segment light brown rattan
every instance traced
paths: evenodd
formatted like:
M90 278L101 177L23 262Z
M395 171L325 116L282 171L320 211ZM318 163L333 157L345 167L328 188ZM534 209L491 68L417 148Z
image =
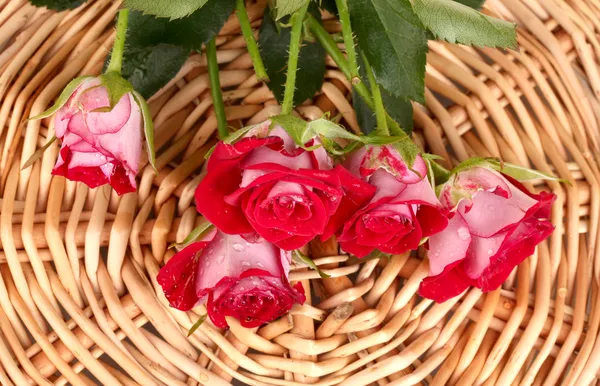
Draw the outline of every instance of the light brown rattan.
M192 202L205 154L215 141L216 121L211 106L205 57L193 54L173 81L149 100L156 127L157 175L148 165L141 169L138 192L118 198L107 186L93 190L50 174L59 149L54 143L32 167L21 171L22 163L53 134L52 120L24 121L47 108L69 80L81 74L98 74L114 37L113 21L120 2L93 0L73 11L56 13L32 7L26 0L0 0L0 384L5 385L125 385L228 385L234 378L247 385L416 385L597 385L600 366L599 226L600 204L599 132L600 112L600 0L489 0L485 11L519 23L519 53L431 43L426 78L426 106L415 106L415 140L427 150L445 157L448 167L471 156L493 156L558 175L571 184L535 181L530 188L552 190L557 196L552 218L557 230L498 290L483 296L477 288L440 305L416 296L419 281L429 272L423 256L396 255L390 260L359 262L339 253L336 243L313 243L308 248L312 257L332 278L321 280L316 272L296 265L289 276L312 290L313 297L284 317L259 329L245 329L229 318L230 330L224 332L206 321L190 339L185 335L203 309L185 313L169 308L155 278L160 266L173 255L167 244L182 240L200 219ZM236 18L232 16L218 36L218 57L229 125L239 127L264 120L280 110L268 88L256 81ZM305 119L314 119L329 111L351 130L359 130L350 101L350 84L330 60L322 92L295 110ZM247 4L254 27L259 25L265 1ZM340 30L330 17L325 23L327 30Z

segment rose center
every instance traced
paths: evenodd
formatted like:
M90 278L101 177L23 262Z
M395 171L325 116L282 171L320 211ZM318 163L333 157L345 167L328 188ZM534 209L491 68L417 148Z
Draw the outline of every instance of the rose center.
M411 225L406 217L399 215L386 215L384 216L363 216L363 222L364 226L371 231L377 233L383 233L387 232L391 229L399 230L397 228L404 228Z
M312 214L310 201L305 196L297 195L283 195L274 197L267 201L267 205L279 219L284 220L292 217L299 220L305 220L310 218Z

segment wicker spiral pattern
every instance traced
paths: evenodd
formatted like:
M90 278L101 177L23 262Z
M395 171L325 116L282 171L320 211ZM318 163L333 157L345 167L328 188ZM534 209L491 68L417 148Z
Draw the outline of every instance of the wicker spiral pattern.
M399 255L387 260L361 262L339 253L336 243L313 243L307 248L315 262L332 276L327 280L303 266L295 266L289 277L312 290L312 299L283 318L257 329L244 329L232 319L226 332L206 322L189 339L185 335L199 315L171 309L154 279L160 267L173 253L167 244L182 240L200 220L192 201L207 150L212 147L217 124L212 110L205 56L192 54L176 78L149 101L156 127L157 174L147 165L140 173L138 192L118 197L107 187L93 189L49 174L59 150L55 142L32 167L21 171L21 164L54 133L52 120L24 121L48 107L69 80L79 75L98 73L114 38L113 21L120 2L93 0L73 11L58 13L32 7L26 0L0 0L0 385L227 385L235 379L247 385L513 385L597 385L600 366L600 301L598 281L600 274L600 170L598 162L600 139L600 0L489 0L486 11L519 24L519 53L431 43L428 58L425 106L415 106L415 141L428 151L443 156L451 165L472 156L493 156L560 176L571 184L535 182L530 188L552 190L558 197L552 217L556 230L498 291L483 295L477 288L440 305L416 296L419 281L429 272L421 250L417 256ZM218 36L218 57L229 125L238 127L262 121L280 110L268 88L256 81L236 17L231 17ZM329 112L354 132L359 130L350 100L350 84L330 60L322 92L295 112L310 120ZM247 4L254 27L259 25L265 1ZM331 18L324 23L329 31L340 30Z

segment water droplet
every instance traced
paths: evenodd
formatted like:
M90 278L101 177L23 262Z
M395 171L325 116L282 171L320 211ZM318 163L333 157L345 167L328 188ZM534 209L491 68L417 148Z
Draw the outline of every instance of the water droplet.
M487 254L491 256L493 254L493 250L491 249L490 248L487 252Z
M241 264L243 267L249 267L250 265L251 264L247 261L242 261Z
M488 211L493 212L496 210L495 206L491 205L487 205L487 207Z
M434 255L434 257L439 257L440 253L439 255L439 252L436 252Z
M222 264L224 260L224 255L222 255L217 258L217 262L218 264Z
M206 382L210 379L208 375L202 372L199 375L199 377L202 382Z
M457 232L459 239L463 240L467 240L469 238L470 234L470 233L467 227L459 227L458 231Z
M265 266L261 263L259 262L256 263L257 266L262 268L263 267Z
M235 251L240 252L244 250L244 246L243 245L239 243L236 243L232 245L232 247Z

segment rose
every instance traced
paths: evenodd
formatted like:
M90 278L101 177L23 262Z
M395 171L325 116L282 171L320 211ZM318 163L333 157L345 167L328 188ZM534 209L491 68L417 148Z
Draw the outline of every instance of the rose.
M55 127L56 137L62 141L59 156L51 174L63 176L71 180L83 182L92 188L109 183L119 195L136 190L136 181L141 151L141 143L142 115L139 107L131 93L125 93L111 110L108 91L98 78L89 78L77 87L55 116Z
M377 188L376 193L369 203L356 212L344 225L338 239L343 250L359 257L364 257L376 249L384 253L396 254L416 249L424 238L433 235L446 227L447 219L431 185L427 178L427 167L421 156L417 157L411 170L403 160L397 150L389 146L366 146L352 153L347 159L345 164L353 175L359 176Z
M208 162L206 175L197 188L195 196L198 211L219 229L228 234L247 234L255 232L270 242L286 250L298 249L317 236L333 234L331 220L334 215L337 222L342 221L371 197L374 191L372 187L351 175L340 166L334 167L332 160L316 139L310 140L306 145L309 149L299 148L280 125L269 131L269 121L252 128L242 139L233 144L222 142L217 144Z
M555 195L548 193L532 194L521 184L510 177L485 167L474 167L455 174L442 186L440 198L443 205L452 210L452 217L446 230L429 238L429 257L430 267L429 276L422 281L419 291L420 295L438 302L442 302L461 293L470 286L475 286L486 292L494 290L502 284L516 266L533 253L536 246L550 235L554 228L548 218Z
M250 242L238 235L229 235L218 231L213 233L210 241L197 242L176 253L160 271L157 279L172 307L185 311L190 309L198 303L206 303L208 315L215 326L223 328L227 327L226 316L236 317L244 327L256 327L269 322L287 313L295 303L303 304L305 300L304 290L301 283L291 286L287 278L292 253L284 251L261 239Z

